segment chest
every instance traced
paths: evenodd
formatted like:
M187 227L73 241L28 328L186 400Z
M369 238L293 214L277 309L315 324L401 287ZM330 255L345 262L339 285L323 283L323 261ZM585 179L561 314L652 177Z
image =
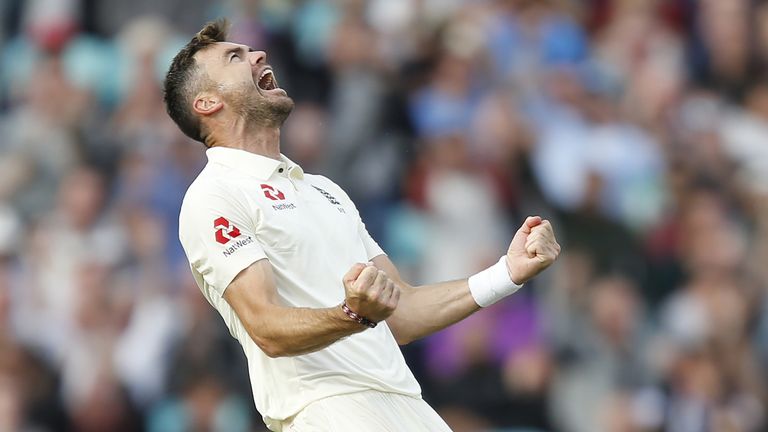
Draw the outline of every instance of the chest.
M358 223L356 211L348 201L344 200L331 188L321 183L310 180L295 180L281 179L277 181L262 182L255 185L250 195L254 201L252 205L259 206L253 210L259 215L254 222L256 238L267 251L271 253L300 255L304 253L316 254L327 253L346 253L358 249L361 243L357 228Z

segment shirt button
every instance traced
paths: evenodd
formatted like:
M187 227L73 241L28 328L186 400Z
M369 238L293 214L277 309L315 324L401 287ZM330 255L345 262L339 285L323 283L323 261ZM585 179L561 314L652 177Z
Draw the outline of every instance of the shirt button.
M284 171L284 169L283 168L279 168L279 173L283 173Z

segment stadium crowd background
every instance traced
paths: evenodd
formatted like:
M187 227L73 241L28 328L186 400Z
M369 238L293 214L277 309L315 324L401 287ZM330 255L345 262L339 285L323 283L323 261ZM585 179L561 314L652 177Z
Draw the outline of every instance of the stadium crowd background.
M252 405L244 355L194 285L177 238L177 216L183 193L205 161L203 147L184 138L164 113L160 83L171 57L206 20L225 15L234 23L231 39L267 51L279 81L298 103L282 134L283 152L310 172L323 173L343 185L357 203L372 234L413 283L463 277L496 261L525 215L539 213L552 220L565 251L556 265L515 296L433 337L403 348L428 398L457 432L479 430L593 432L743 432L767 430L768 330L768 3L744 0L262 0L2 0L0 13L0 431L263 431Z

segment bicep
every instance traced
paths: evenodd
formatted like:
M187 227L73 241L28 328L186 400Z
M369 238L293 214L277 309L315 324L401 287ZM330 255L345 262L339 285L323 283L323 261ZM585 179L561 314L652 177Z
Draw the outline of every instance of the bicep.
M253 324L258 323L260 318L267 316L269 310L277 305L277 295L272 268L267 259L262 259L254 262L239 273L228 286L224 292L223 297L227 301L243 324ZM247 329L252 325L246 325Z

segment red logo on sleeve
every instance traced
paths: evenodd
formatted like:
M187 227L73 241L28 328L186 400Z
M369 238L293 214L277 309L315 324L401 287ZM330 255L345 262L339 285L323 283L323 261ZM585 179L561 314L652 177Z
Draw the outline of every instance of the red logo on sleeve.
M220 217L214 220L215 236L216 241L221 244L227 244L231 240L240 236L241 234L240 230L224 217Z
M284 193L273 187L269 185L265 184L261 184L261 187L264 193L265 197L271 200L284 200L285 198Z

